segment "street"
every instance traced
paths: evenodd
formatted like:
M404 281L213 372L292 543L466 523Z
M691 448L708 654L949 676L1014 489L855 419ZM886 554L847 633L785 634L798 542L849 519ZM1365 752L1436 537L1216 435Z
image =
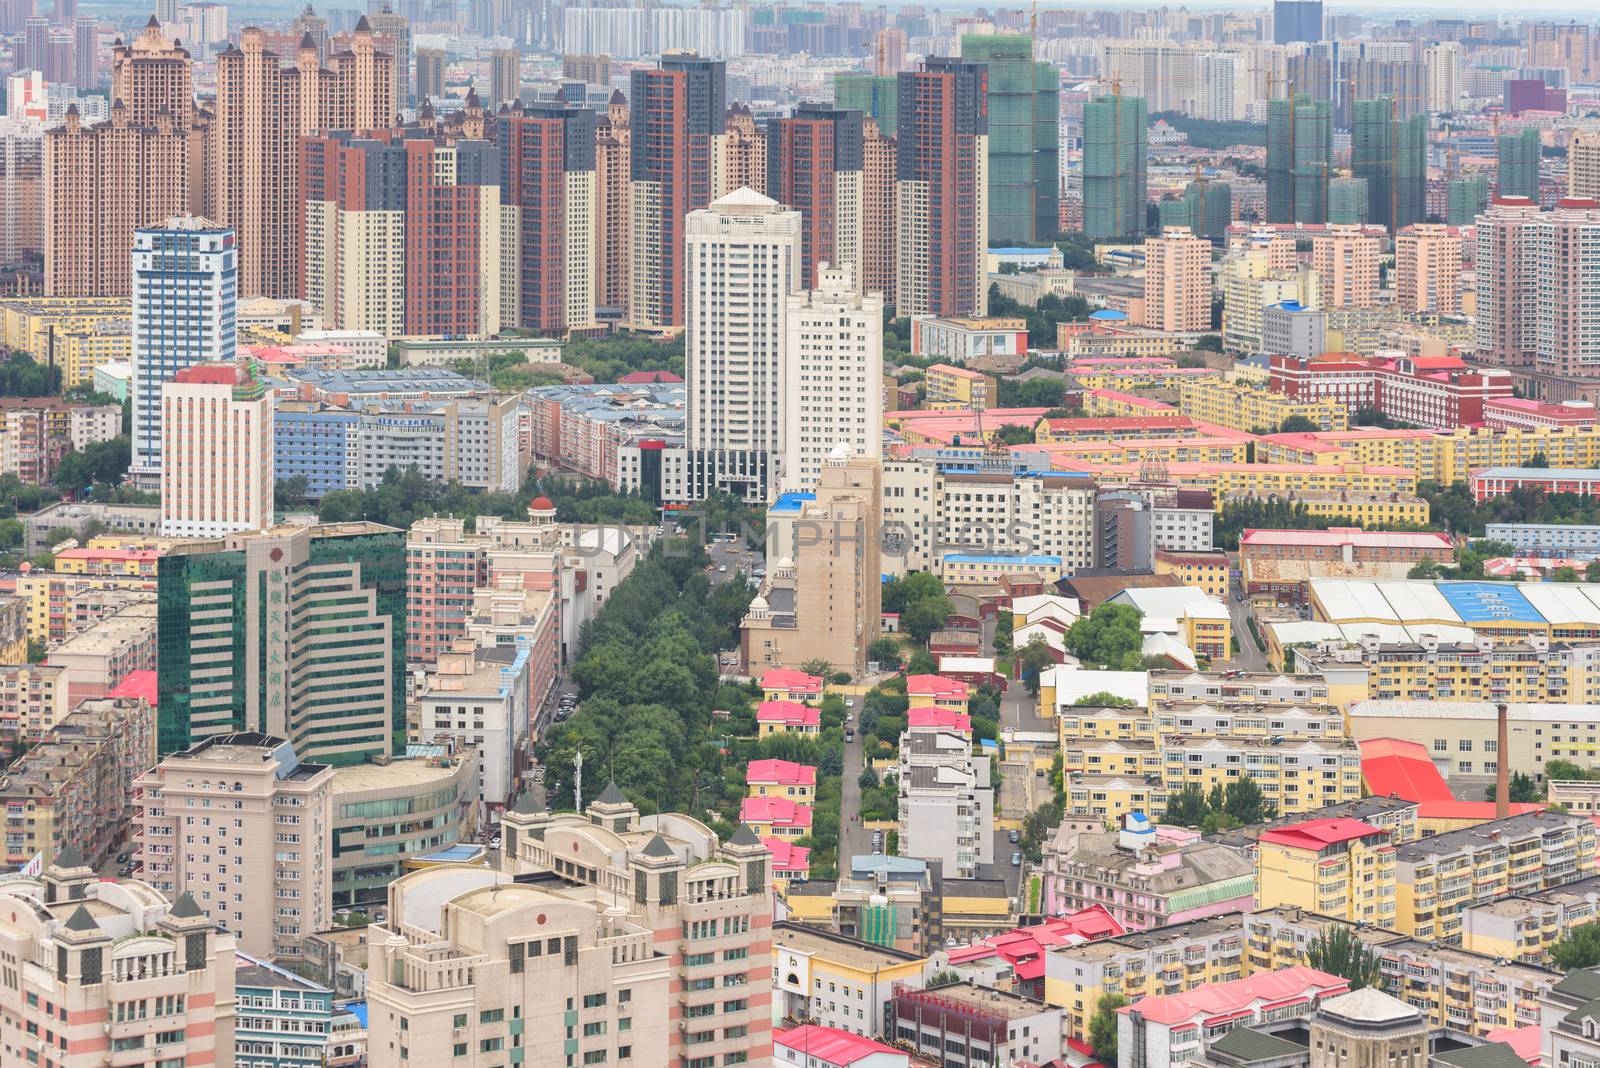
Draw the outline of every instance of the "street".
M838 851L838 866L841 874L848 873L851 857L871 853L871 832L853 818L861 811L861 792L859 780L863 767L863 737L859 734L844 744L840 807L841 824Z
M1266 655L1257 645L1248 624L1249 608L1247 601L1230 597L1227 603L1233 635L1240 647L1230 664L1233 669L1266 673L1270 668Z
M713 586L726 582L742 571L748 578L757 567L764 567L764 556L759 552L750 549L741 542L713 542L706 547L713 566L708 578Z

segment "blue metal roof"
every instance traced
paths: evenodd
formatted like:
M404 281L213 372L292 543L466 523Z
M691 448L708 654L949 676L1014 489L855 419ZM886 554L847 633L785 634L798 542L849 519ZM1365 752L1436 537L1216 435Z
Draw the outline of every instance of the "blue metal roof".
M432 863L451 863L469 861L481 856L483 852L483 846L472 844L459 844L416 858L420 861Z
M807 491L793 491L782 494L773 505L769 508L769 512L800 511L804 502L814 502L816 498L816 493Z
M1440 582L1436 588L1465 623L1501 621L1540 624L1545 622L1544 617L1513 584L1492 582Z
M356 1018L362 1029L366 1028L368 1024L368 1014L369 1010L367 1001L349 1002L341 1007Z
M1127 319L1127 314L1113 309L1102 309L1092 313L1087 317L1091 320L1099 320L1104 321L1111 320L1115 320L1119 321Z

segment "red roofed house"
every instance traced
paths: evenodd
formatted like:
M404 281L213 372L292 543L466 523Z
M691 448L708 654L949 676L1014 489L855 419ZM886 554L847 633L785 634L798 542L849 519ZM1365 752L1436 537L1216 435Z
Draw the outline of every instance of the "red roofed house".
M803 881L809 878L809 848L799 846L778 837L766 837L761 843L772 853L772 872L774 881L785 885L791 881Z
M810 806L779 797L746 797L741 803L739 821L748 825L758 837L765 838L770 836L795 838L809 834L812 826L812 810Z
M966 712L968 708L968 687L966 683L932 674L910 675L906 681L906 690L910 705L914 707L930 705L962 712Z
M820 709L786 700L768 700L761 703L757 712L758 735L762 737L779 733L820 734Z
M1323 818L1275 828L1260 835L1258 842L1256 907L1263 909L1289 905L1352 922L1394 927L1396 919L1396 851L1388 831L1351 818Z
M1166 1068L1198 1058L1214 1040L1236 1027L1263 1021L1270 1013L1273 1020L1310 1015L1321 999L1349 992L1346 979L1304 966L1296 966L1228 982L1209 984L1180 995L1148 996L1118 1010L1119 1068Z
M616 382L620 385L649 384L673 384L685 382L683 378L667 371L661 370L653 371L638 371L629 373L618 378Z
M779 759L763 759L750 762L746 772L747 792L750 797L780 796L808 803L812 801L815 790L817 768Z
M824 681L822 677L807 674L797 670L779 668L768 671L761 677L760 684L766 701L796 701L804 703L819 702L822 696Z
M774 1066L790 1065L794 1068L909 1068L910 1058L908 1054L870 1038L839 1029L812 1024L772 1032Z
M1098 939L1121 936L1126 931L1103 906L1095 905L1069 915L1047 918L1040 925L1019 928L983 939L967 947L949 950L949 967L977 986L995 986L1000 968L1009 968L1015 979L1015 990L1026 996L1044 1000L1045 957L1050 948L1073 946Z
M1497 818L1494 801L1461 801L1456 799L1427 749L1419 743L1394 738L1378 738L1359 741L1363 778L1369 793L1375 796L1391 796L1418 802L1417 818L1424 831L1438 833L1464 828ZM1537 803L1512 803L1511 815L1542 811L1547 806Z
M908 719L908 728L946 729L959 731L971 734L971 718L969 714L932 706L910 708L907 713Z

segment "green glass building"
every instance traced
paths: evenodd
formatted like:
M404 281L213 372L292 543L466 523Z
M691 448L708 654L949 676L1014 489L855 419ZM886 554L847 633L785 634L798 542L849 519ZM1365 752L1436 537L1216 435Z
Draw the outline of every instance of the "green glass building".
M1141 97L1114 96L1097 98L1084 105L1082 170L1083 192L1083 229L1088 238L1099 240L1141 236L1146 228L1148 141L1146 101Z
M1369 221L1368 181L1364 178L1342 177L1331 180L1329 190L1329 223L1340 225L1359 225Z
M405 727L406 532L367 522L307 527L284 526L181 546L164 557L158 581L158 746L164 756L213 735L247 731L287 738L305 760L339 765L357 763L391 753L393 732Z
M1232 190L1230 184L1199 177L1188 183L1181 198L1161 201L1158 205L1160 223L1163 229L1175 226L1188 228L1194 235L1206 238L1217 244L1225 243L1227 228L1232 220Z
M1269 101L1267 159L1267 221L1271 223L1326 223L1328 215L1328 191L1332 158L1332 104L1325 100L1315 100L1302 92L1292 98Z
M1429 118L1424 112L1396 122L1394 136L1396 149L1393 229L1397 229L1427 222L1426 202Z
M835 106L840 109L861 111L865 117L875 120L881 133L893 137L898 131L898 81L896 77L849 74L837 74L835 78L834 97Z
M1058 230L1059 168L1058 111L1059 73L1053 65L1033 60L1033 39L1025 35L964 35L961 40L961 59L986 64L988 71L988 233L991 243L1002 245L1049 240Z
M1516 133L1499 135L1497 139L1497 196L1519 196L1528 198L1537 204L1539 199L1539 168L1542 146L1540 131L1534 127Z
M1488 186L1487 177L1481 173L1450 179L1447 183L1447 223L1454 226L1471 225L1488 207Z
M1404 120L1396 120L1393 98L1386 96L1368 100L1358 100L1353 103L1352 152L1352 170L1355 176L1367 180L1368 221L1395 230L1426 221L1427 115L1420 113Z

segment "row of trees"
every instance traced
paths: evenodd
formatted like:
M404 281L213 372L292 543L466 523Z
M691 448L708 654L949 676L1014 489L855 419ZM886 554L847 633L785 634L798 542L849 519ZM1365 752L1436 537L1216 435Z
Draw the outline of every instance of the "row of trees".
M1268 800L1251 777L1246 775L1224 784L1218 783L1206 792L1196 783L1189 783L1169 797L1161 822L1199 829L1208 834L1235 827L1257 824L1273 818L1277 815L1276 804Z
M53 367L36 362L29 354L16 352L0 363L0 397L33 397L50 396L60 392L62 383L62 372L60 367Z

